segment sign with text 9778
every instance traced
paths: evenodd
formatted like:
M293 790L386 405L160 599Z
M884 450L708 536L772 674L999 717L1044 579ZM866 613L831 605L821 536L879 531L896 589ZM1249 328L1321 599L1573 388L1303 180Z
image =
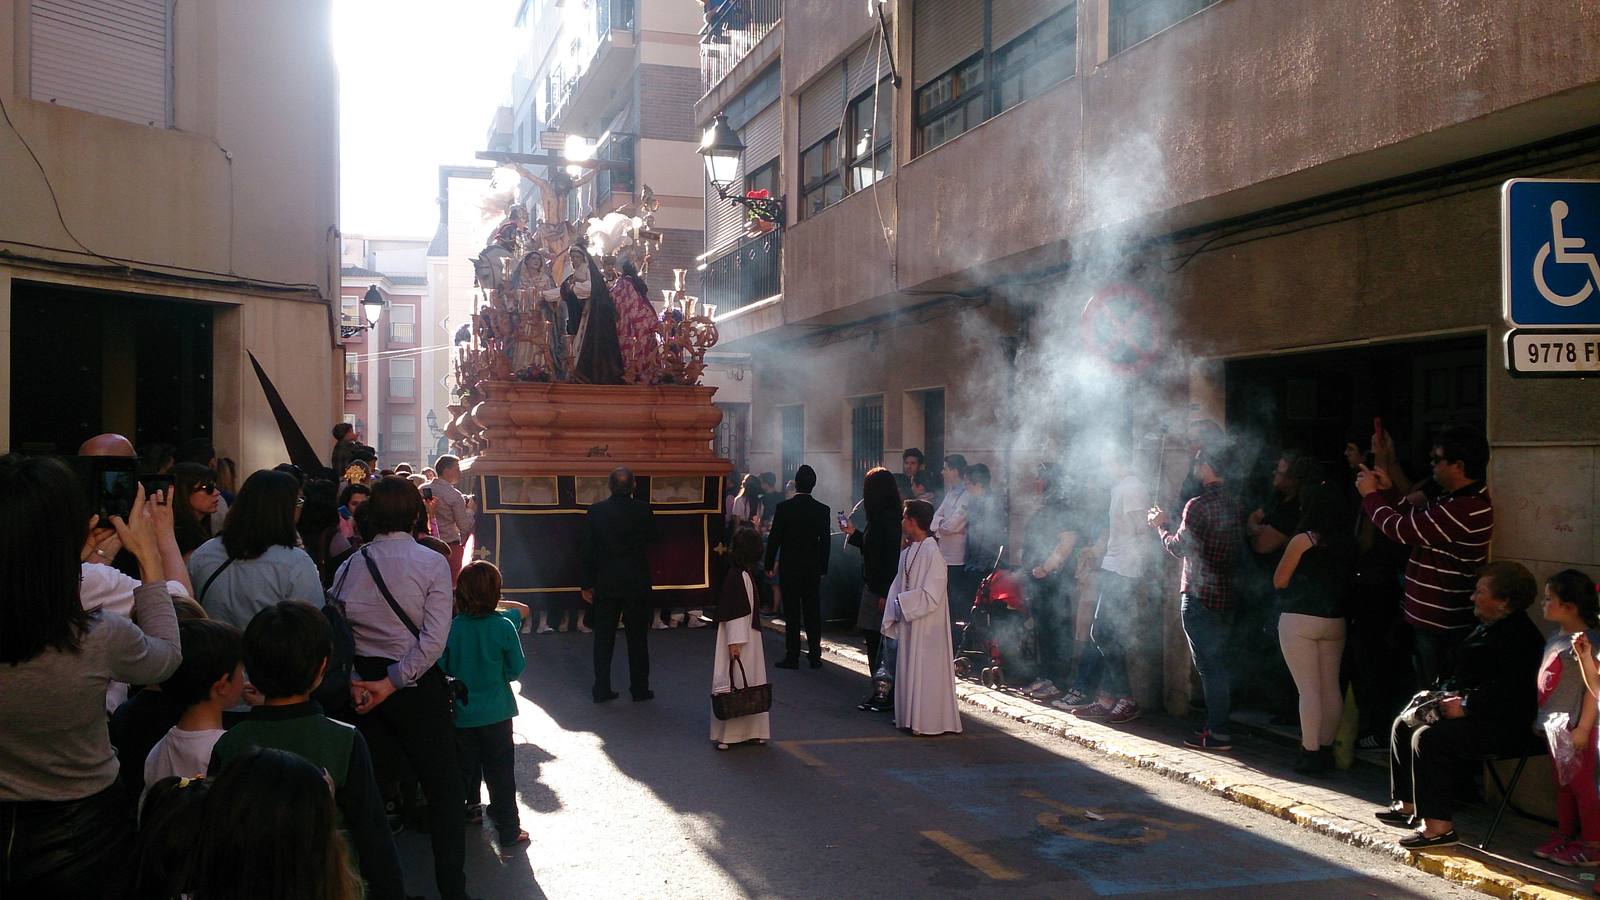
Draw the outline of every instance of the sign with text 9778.
M1562 331L1527 330L1515 329L1506 334L1506 358L1508 371L1515 377L1600 377L1600 330Z

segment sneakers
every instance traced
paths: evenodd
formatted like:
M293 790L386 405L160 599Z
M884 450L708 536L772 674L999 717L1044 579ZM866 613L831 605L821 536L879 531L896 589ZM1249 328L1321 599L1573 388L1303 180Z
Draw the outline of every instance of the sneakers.
M706 627L708 623L702 619L703 613L701 610L690 610L688 613L688 620L687 627L691 629L697 629Z
M1060 696L1062 692L1054 683L1047 679L1040 679L1027 687L1023 692L1028 697L1037 701L1047 701Z
M1212 734L1208 729L1202 729L1185 740L1185 745L1191 748L1211 752L1223 752L1230 751L1232 747L1230 739Z
M1124 698L1117 701L1111 708L1106 718L1107 724L1123 724L1137 719L1140 715L1140 710L1134 701Z
M1387 741L1383 738L1375 734L1359 737L1355 748L1360 751L1381 751L1387 749Z
M1084 707L1080 707L1073 710L1073 714L1079 718L1092 719L1099 719L1108 718L1114 709L1097 702Z
M1075 690L1069 690L1062 697L1051 702L1051 706L1068 712L1094 705L1095 701L1091 698Z
M584 622L580 619L576 622L576 627L579 632L584 634L588 634L592 633L592 629L583 623Z
M547 634L556 631L546 623L540 625L537 629L537 634ZM562 630L565 630L564 625Z
M665 630L670 628L670 626L658 617L657 618L653 618L651 626L650 626L652 630Z
M1572 840L1545 858L1560 865L1566 866L1589 867L1600 866L1600 846L1580 840Z
M1532 851L1535 857L1548 860L1565 848L1572 840L1569 836L1556 832L1549 839Z

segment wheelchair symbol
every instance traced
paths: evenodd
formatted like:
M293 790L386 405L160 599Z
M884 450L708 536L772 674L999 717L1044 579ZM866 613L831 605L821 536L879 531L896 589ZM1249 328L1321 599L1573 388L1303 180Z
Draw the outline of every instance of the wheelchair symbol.
M1593 253L1577 252L1585 248L1585 239L1576 237L1569 238L1564 235L1563 221L1570 211L1566 201L1557 200L1552 203L1550 209L1552 240L1542 245L1534 258L1532 275L1537 289L1546 300L1559 307L1572 307L1583 303L1600 283L1600 259ZM1556 265L1570 264L1587 265L1591 277L1584 282L1581 289L1571 294L1562 294L1551 289L1545 280L1544 267L1552 253L1552 246Z

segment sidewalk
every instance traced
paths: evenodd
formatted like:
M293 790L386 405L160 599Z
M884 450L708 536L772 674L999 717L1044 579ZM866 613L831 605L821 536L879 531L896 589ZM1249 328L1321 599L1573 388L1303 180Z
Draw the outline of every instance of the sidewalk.
M1493 818L1494 806L1487 803L1471 804L1456 820L1465 842L1455 847L1413 854L1402 851L1396 842L1405 832L1379 824L1371 815L1388 803L1387 769L1366 760L1324 778L1310 779L1292 772L1295 750L1274 737L1241 729L1235 732L1235 750L1224 754L1203 753L1186 748L1181 742L1194 726L1160 713L1150 713L1126 726L1114 727L1086 721L1012 692L986 688L973 682L957 680L957 695L960 702L1006 717L1241 804L1397 860L1460 885L1505 898L1592 897L1598 869L1566 868L1536 859L1529 851L1549 835L1549 826L1522 818L1508 809L1487 852L1475 848ZM865 651L850 639L824 638L824 653L835 662L866 675ZM779 619L773 629L781 632L785 626Z

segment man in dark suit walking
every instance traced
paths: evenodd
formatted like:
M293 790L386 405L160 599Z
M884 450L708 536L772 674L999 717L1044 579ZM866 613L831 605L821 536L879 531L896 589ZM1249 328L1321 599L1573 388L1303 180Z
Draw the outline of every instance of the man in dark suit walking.
M584 602L592 604L594 624L594 669L593 700L599 704L619 697L611 688L611 666L619 618L626 626L631 697L636 701L650 700L654 696L649 687L649 666L647 642L651 616L650 597L652 587L647 547L654 541L653 513L647 504L634 498L635 482L633 474L625 467L611 471L608 482L611 497L588 508L582 542L580 584Z
M779 504L773 517L764 564L770 577L776 571L782 595L783 612L786 623L786 654L776 667L797 669L800 651L800 628L802 617L809 646L809 664L812 669L821 668L821 641L820 581L827 568L832 528L828 507L809 496L816 485L816 474L810 466L801 465L795 475L796 496Z

